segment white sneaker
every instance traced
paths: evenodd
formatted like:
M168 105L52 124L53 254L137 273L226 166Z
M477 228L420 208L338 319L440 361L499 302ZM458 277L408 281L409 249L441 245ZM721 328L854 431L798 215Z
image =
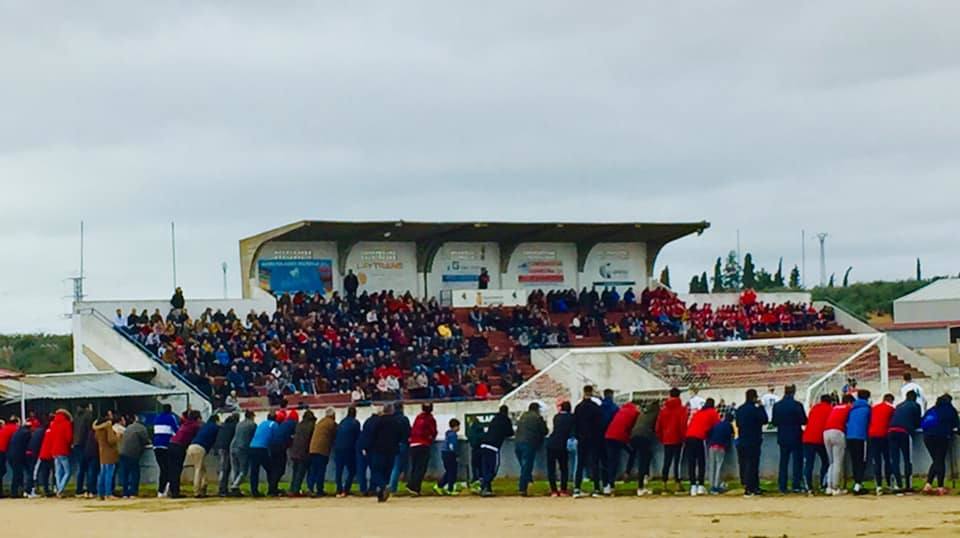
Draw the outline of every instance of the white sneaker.
M582 498L583 496L581 491L579 490L574 490L572 497L575 499Z
M613 489L612 487L608 485L603 488L603 495L607 496L611 496L613 493Z
M704 495L707 493L706 490L705 486L702 485L698 485L697 487L697 491L698 495Z
M652 491L646 488L642 488L637 490L637 496L647 496L652 495Z
M692 485L690 489L690 496L694 497L698 495L698 488L696 485Z

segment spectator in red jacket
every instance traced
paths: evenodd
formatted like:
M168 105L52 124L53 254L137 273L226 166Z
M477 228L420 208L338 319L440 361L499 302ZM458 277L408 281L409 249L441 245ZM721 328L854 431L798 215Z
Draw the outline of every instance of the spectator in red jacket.
M657 418L655 429L657 437L663 446L663 459L662 476L665 489L667 485L670 468L673 464L675 477L679 488L680 482L680 458L682 446L685 437L687 420L687 410L679 398L680 390L674 386L669 393L669 397L665 402Z
M15 467L12 458L7 457L10 441L19 428L20 424L19 418L15 416L11 416L7 422L0 428L0 498L4 497L3 484L3 479L6 473L7 463L10 459L11 468Z
M53 449L54 441L53 426L54 418L51 417L46 427L40 447L38 458L34 471L35 479L35 488L31 493L31 497L37 496L41 488L47 497L52 496L52 492L50 486L50 479L53 469Z
M715 407L714 398L706 398L702 408L694 414L686 430L684 449L686 455L691 486L691 496L702 495L706 494L705 483L706 462L705 441L711 429L722 421Z
M820 462L819 480L817 484L819 489L823 489L829 464L829 460L824 443L823 435L827 419L833 407L831 397L827 395L822 395L819 402L810 409L807 423L802 436L804 460L804 480L807 491L813 492L815 488L812 479L815 459L819 458Z
M57 409L45 441L49 439L54 466L55 486L56 496L62 497L70 478L71 470L70 459L71 449L73 442L73 430L72 417L66 409Z
M888 447L887 436L891 419L895 410L893 394L888 393L883 396L883 400L872 407L868 429L868 451L869 459L873 463L877 494L882 494L882 487L884 477L888 486L893 488L892 475L892 464Z
M604 494L608 495L612 494L615 481L620 464L621 453L626 449L630 439L631 432L639 416L638 401L631 401L621 406L611 420L605 432L606 456L606 472Z
M407 486L408 492L419 497L421 491L422 481L428 467L432 445L437 436L437 426L435 418L432 414L433 408L432 403L424 403L421 413L416 416L409 435L409 450L411 461L411 471Z
M827 480L826 494L831 495L841 495L841 479L846 449L846 427L847 419L854 402L854 397L849 394L845 394L840 405L833 407L825 422L823 438L830 464Z

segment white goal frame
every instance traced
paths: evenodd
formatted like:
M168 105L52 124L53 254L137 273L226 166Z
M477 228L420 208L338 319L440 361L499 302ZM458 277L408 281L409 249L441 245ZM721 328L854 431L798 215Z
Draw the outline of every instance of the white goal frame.
M568 358L579 355L614 354L635 352L652 353L676 350L713 350L729 348L737 348L746 349L758 347L779 346L794 344L801 345L848 343L863 343L859 349L810 384L806 390L805 400L808 408L815 390L837 373L875 346L879 349L879 368L881 388L883 392L889 392L889 361L887 335L881 332L858 334L822 336L772 338L750 340L622 346L609 346L568 348L556 359L519 386L502 397L499 402L502 405L556 367L569 367L564 363Z

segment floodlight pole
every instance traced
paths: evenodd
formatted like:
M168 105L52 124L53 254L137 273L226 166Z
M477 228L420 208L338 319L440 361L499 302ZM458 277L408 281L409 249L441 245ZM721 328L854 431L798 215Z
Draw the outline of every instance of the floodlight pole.
M825 288L826 284L826 274L825 251L825 240L828 236L828 233L821 232L816 235L819 241L820 253L820 286Z

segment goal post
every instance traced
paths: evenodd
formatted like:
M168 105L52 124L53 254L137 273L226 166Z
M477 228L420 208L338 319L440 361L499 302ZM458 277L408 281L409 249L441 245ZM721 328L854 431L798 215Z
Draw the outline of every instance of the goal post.
M501 399L500 404L521 401L545 401L567 397L577 401L582 386L588 384L600 389L610 388L620 393L664 390L674 386L684 389L696 388L706 395L733 398L747 388L781 387L788 384L796 385L799 398L805 396L808 405L821 394L841 389L849 379L886 392L889 387L889 366L886 335L882 333L776 338L736 341L572 348L541 355L537 373ZM543 358L549 354L557 358L545 364Z

